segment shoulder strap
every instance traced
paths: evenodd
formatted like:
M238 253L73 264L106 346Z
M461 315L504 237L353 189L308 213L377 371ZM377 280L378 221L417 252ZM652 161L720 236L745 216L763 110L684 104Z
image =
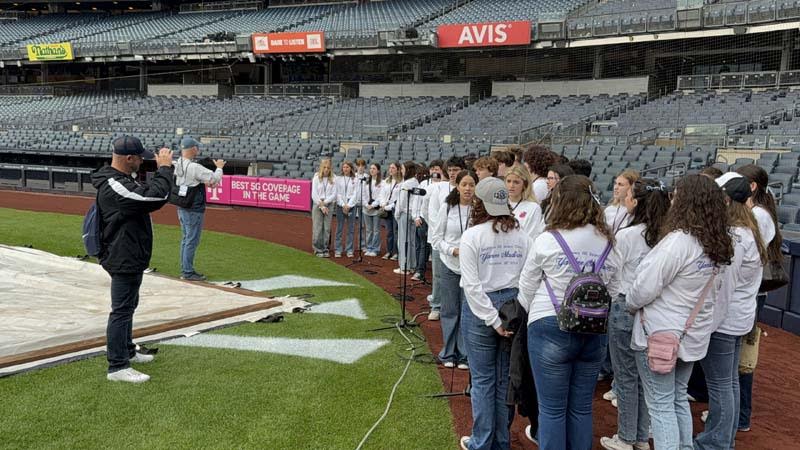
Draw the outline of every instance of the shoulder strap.
M546 276L547 275L543 275L545 286L551 301L557 314L560 312L561 306L556 298L555 294Z
M559 232L555 230L551 230L550 232L556 240L559 245L569 261L571 266L576 273L581 273L582 271L580 266L573 253L566 242L563 237Z
M708 293L715 279L719 269L714 268L711 276L701 292L699 300L697 301L688 318L684 327L683 331L681 335L681 340L686 334L693 324L698 314L704 303Z
M612 249L612 245L610 241L608 241L607 245L600 257L598 259L595 264L594 272L599 272L603 268L604 264Z

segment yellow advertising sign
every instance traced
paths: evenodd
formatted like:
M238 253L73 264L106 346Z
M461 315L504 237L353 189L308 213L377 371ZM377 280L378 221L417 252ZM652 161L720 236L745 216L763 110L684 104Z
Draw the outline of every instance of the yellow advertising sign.
M29 61L69 61L74 59L71 44L69 43L57 43L53 44L37 44L27 45L27 50Z

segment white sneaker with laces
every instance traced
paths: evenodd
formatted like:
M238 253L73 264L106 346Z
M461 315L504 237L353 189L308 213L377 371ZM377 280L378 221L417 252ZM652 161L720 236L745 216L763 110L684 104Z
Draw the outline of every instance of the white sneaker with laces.
M437 310L432 310L428 315L428 320L431 321L436 321L440 320L440 312Z
M446 368L453 368L455 367L455 363L451 361L446 361L448 362L444 362L443 365Z
M701 421L706 424L709 413L708 409L701 412Z
M136 352L135 356L128 360L132 363L148 363L153 361L154 360L154 356L152 355Z
M617 396L612 389L603 394L602 398L607 401L611 401L617 398Z
M463 370L468 370L469 368L468 364L464 363L459 363L457 366L458 369Z
M616 434L610 438L606 437L602 437L600 441L602 447L607 450L632 450L634 449L633 445L623 441Z
M107 380L112 381L118 381L132 383L137 384L146 382L150 380L150 376L142 373L132 368L128 368L107 374Z
M617 398L615 398L611 400L611 402L612 406L616 408L618 407L618 402Z
M460 448L463 450L470 450L469 448L469 444L471 440L471 436L462 436L460 440Z

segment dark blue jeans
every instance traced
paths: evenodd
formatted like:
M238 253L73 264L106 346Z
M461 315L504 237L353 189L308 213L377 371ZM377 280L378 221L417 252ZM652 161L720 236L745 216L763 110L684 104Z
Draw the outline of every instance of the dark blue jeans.
M108 374L130 367L129 359L135 355L135 345L132 340L132 331L133 315L139 303L139 290L143 277L142 273L134 274L111 274L111 312L109 316L106 333L107 341L107 359L109 363Z
M387 239L386 245L388 255L395 255L398 253L397 248L397 239L396 241L397 227L398 225L395 219L393 211L388 211L388 216L384 220L384 224L387 230L386 241Z
M738 372L741 337L716 332L712 333L706 357L700 361L704 371L708 388L709 402L709 412L704 431L696 436L694 444L695 450L730 450L733 446L738 424L740 395L739 394L739 377Z
M607 335L569 333L559 330L555 316L538 319L528 327L528 347L539 404L539 450L592 450L592 401L598 375L606 355Z
M461 329L466 344L469 361L470 374L472 379L471 397L473 420L473 425L469 450L505 450L510 448L509 427L509 409L506 401L509 377L510 342L507 349L503 339L495 330L473 314L467 302L463 302ZM507 301L515 301L519 290L515 288L486 293L498 311Z
M431 246L427 243L428 233L428 226L427 222L423 220L422 225L416 228L417 247L416 248L417 253L416 256L416 263L415 272L424 276L427 268L428 257L429 257L431 250Z

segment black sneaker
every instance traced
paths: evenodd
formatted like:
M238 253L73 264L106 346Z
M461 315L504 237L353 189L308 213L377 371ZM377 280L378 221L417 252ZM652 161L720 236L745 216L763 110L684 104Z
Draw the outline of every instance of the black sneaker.
M206 277L196 273L191 273L193 274L186 275L182 275L181 278L182 280L191 281L205 281Z

